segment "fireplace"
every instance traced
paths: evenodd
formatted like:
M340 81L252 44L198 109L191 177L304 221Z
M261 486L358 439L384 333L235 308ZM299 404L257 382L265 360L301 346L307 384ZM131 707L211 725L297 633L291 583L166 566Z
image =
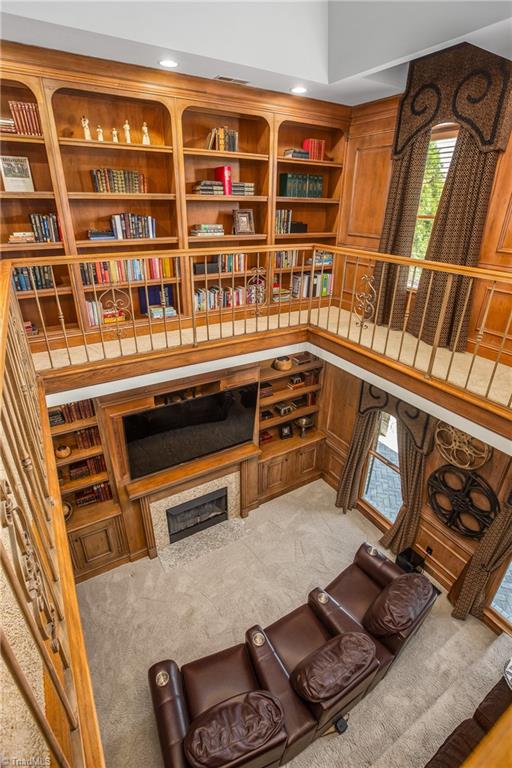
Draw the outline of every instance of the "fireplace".
M203 530L228 519L228 504L227 487L223 487L173 507L166 510L170 543L176 542L199 531Z

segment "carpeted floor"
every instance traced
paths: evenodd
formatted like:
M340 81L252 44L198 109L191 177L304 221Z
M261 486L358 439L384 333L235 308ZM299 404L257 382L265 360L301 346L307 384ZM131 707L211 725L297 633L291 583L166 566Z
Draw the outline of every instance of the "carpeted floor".
M156 661L170 656L180 664L242 641L245 629L255 623L267 624L301 603L313 587L324 585L350 563L361 541L378 542L379 531L355 511L344 517L334 506L334 491L321 480L261 506L231 534L229 525L216 536L215 549L194 547L194 554L179 565L171 558L146 559L119 568L81 584L78 590L107 764L107 768L162 766L147 682L147 668ZM512 655L512 638L505 635L498 637L472 617L463 623L452 619L447 598L442 594L422 628L383 681L351 713L349 730L342 736L330 735L319 740L289 765L298 768L421 768L453 728L469 714L501 675L506 660Z

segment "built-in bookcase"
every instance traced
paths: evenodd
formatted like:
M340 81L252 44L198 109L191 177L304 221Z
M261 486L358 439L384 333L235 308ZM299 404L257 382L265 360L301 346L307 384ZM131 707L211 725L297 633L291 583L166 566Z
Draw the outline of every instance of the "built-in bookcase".
M96 93L64 89L54 93L52 103L76 246L79 252L87 253L99 249L109 252L116 249L131 250L142 247L146 250L178 244L178 238L171 116L166 106L158 102L116 96L112 94ZM111 216L121 213L153 217L156 221L156 238L138 237L115 240L92 240L87 237L90 230L110 230ZM148 192L95 191L91 170L104 168L144 174ZM88 117L92 141L85 140L81 117ZM151 145L142 144L142 126L145 121L148 127ZM126 142L123 127L126 119L130 126L131 143ZM103 130L104 142L97 141L96 129L99 124ZM118 130L118 144L112 141L112 128Z
M182 116L183 143L187 221L187 234L190 247L216 242L225 242L234 247L237 243L267 241L269 227L269 171L270 125L265 117L251 114L222 112L196 107L186 109ZM234 182L249 182L254 184L255 195L240 196L209 195L194 193L194 185L203 180L213 180L216 167L230 165ZM207 140L212 129L219 127L238 132L238 151L208 149ZM234 235L232 231L234 209L252 209L254 220L254 234ZM224 228L224 235L204 237L190 235L190 228L197 223L222 224Z
M307 223L307 232L274 235L277 242L285 243L289 240L306 241L313 238L318 241L335 243L337 237L342 183L342 173L345 142L343 132L336 128L294 121L285 121L279 126L277 140L277 164L275 196L276 202L276 211L280 209L292 211L292 221ZM321 178L322 194L318 197L306 197L302 195L280 195L280 174L314 175ZM285 157L285 151L294 148L301 149L306 139L313 139L325 142L325 156L323 160L315 160Z

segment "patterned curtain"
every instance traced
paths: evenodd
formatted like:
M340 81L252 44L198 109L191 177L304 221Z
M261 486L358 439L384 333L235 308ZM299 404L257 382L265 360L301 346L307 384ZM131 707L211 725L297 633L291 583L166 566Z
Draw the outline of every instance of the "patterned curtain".
M363 468L374 439L381 410L376 409L362 413L358 413L355 424L348 455L340 481L336 501L336 506L341 507L344 513L355 506L358 498Z
M381 539L381 543L396 554L409 547L414 543L419 525L423 497L425 457L424 451L417 446L405 425L399 420L397 424L398 446L402 497L403 503L396 520L392 526Z
M478 263L480 247L499 151L482 152L470 132L461 127L434 223L426 256L427 260L457 265L474 266ZM441 309L450 278L445 274L424 270L421 275L413 310L406 329L428 344L434 344L438 322L443 314L443 321L440 331L439 345L461 351L466 349L468 328L471 306L471 286L469 278L453 276L443 313Z
M401 155L393 160L392 173L384 222L379 248L379 252L409 257L411 252L425 166L430 138L430 132L426 131L419 135L414 142L411 142ZM400 328L403 322L407 299L407 289L408 269L386 264L378 263L375 268L374 277L374 284L378 293L376 321L379 325L391 322L392 327Z
M493 573L512 557L512 494L510 494L508 503L504 503L501 510L480 541L472 557L449 592L448 597L454 605L452 616L458 619L465 619L470 612L481 619L485 605L485 590Z

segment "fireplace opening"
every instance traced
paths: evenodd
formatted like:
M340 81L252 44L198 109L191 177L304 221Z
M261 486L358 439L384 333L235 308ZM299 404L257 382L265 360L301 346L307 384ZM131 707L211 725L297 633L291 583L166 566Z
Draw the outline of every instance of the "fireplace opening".
M228 519L227 506L227 487L210 492L205 495L166 510L170 541L172 543L176 542L191 535Z

